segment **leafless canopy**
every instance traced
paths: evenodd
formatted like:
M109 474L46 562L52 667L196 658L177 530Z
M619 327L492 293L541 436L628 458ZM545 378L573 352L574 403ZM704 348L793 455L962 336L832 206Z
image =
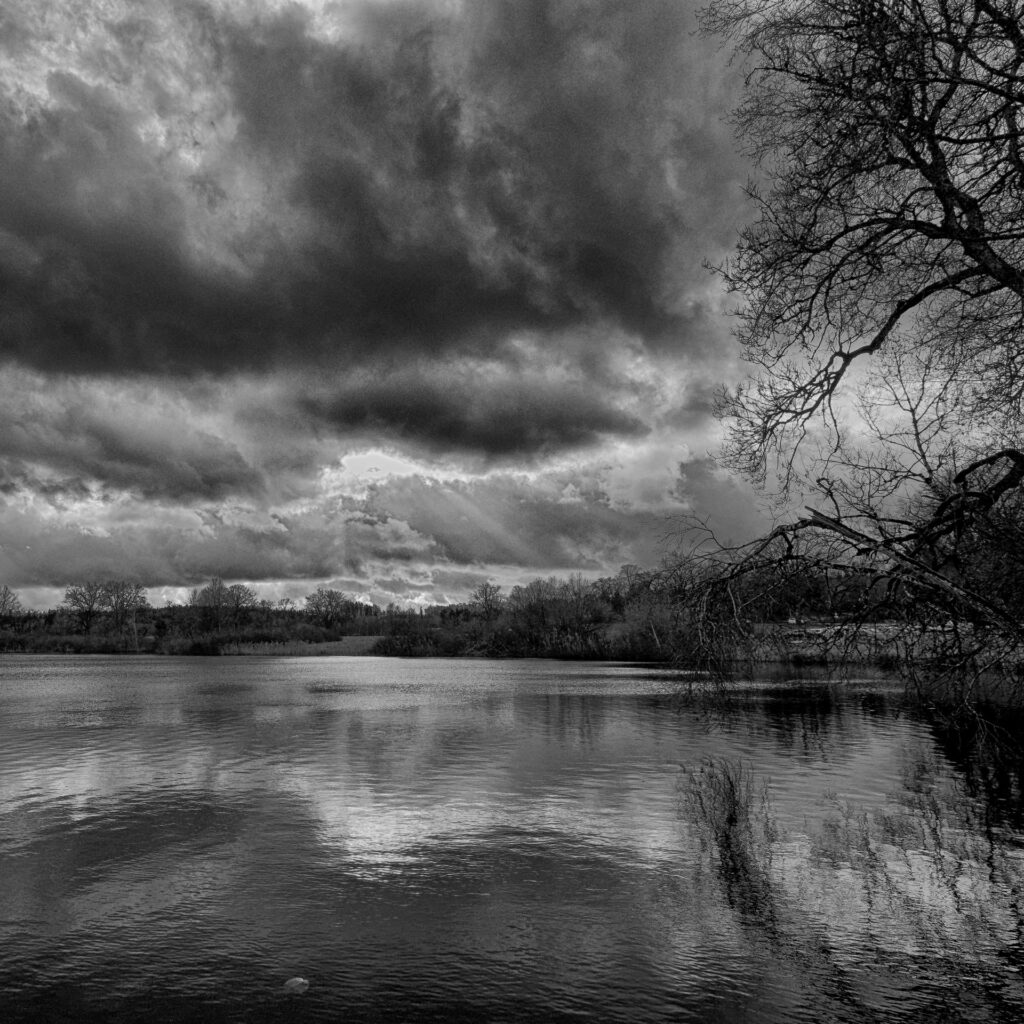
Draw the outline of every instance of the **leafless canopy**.
M717 269L738 299L738 337L754 370L747 384L722 395L721 411L730 428L723 461L761 483L778 478L783 493L811 506L761 541L740 551L706 553L690 562L694 620L701 628L734 606L734 623L749 613L750 580L789 581L801 570L856 582L866 593L898 599L902 618L929 630L928 649L937 650L936 619L963 630L975 666L983 648L1001 655L1024 644L1021 587L1024 462L1024 154L1021 141L1024 94L1024 0L715 0L704 14L705 29L730 41L747 74L746 96L735 115L737 132L758 163L758 182L749 189L758 216L743 232L734 258Z
M741 299L739 334L747 356L761 371L748 385L725 397L725 411L735 422L729 452L732 464L757 477L775 455L788 456L815 416L831 416L833 398L851 366L903 335L932 351L932 373L953 382L962 406L986 421L997 415L1019 423L1023 381L1021 336L1024 314L1024 159L1021 149L1021 107L1024 93L1024 3L1013 0L717 0L705 14L706 28L731 38L749 69L746 98L736 115L738 134L758 159L767 185L751 189L760 217L744 231L735 259L718 269Z

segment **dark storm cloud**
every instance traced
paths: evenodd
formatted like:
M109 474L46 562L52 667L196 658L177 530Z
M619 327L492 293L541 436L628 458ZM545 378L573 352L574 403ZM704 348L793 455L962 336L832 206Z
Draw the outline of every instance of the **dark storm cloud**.
M45 370L191 373L315 365L337 375L387 359L495 353L513 332L531 330L554 347L574 328L617 327L653 346L671 344L698 351L710 330L688 288L701 286L701 257L721 250L739 171L720 122L714 67L691 36L692 18L676 1L488 0L446 17L414 4L363 5L339 40L322 37L299 8L246 21L200 4L175 6L172 14L145 5L105 24L101 57L85 51L74 69L50 72L45 103L24 113L12 104L0 117L0 354ZM433 445L513 452L584 443L603 433L636 433L636 420L570 386L561 412L546 394L534 403L535 422L516 423L511 437L483 415L482 402L464 415L465 393L430 391L420 396L381 385L358 400L347 387L315 412L342 427L383 426L402 436L422 414ZM24 26L11 46L22 50L39 43ZM155 144L154 118L173 141ZM174 42L188 57L166 56Z
M328 397L308 396L299 400L304 411L325 426L342 433L397 440L438 453L484 452L497 457L523 457L592 444L607 435L640 436L648 431L639 418L613 406L608 399L575 382L564 383L510 373L500 366L487 370L452 367L447 370L418 367L355 375L331 389Z
M266 489L262 473L248 463L232 443L182 421L175 411L136 399L130 401L102 391L81 391L66 383L62 389L51 386L50 395L34 395L0 387L0 489L12 493L24 489L51 499L79 498L109 487L145 499L170 499L178 501L211 501L233 496L258 496Z
M308 581L341 580L365 595L458 599L495 571L503 582L563 571L613 572L622 562L657 563L674 502L702 512L750 501L697 460L677 485L672 466L710 433L706 395L736 370L718 310L722 296L701 265L729 248L744 177L721 113L731 104L732 77L694 31L691 0L306 0L94 0L5 0L0 9L0 583L45 588L92 576L130 575L151 586L190 587L215 575L306 593Z
M205 364L246 365L255 357L262 302L231 280L190 264L182 228L183 202L161 175L161 167L139 138L131 114L119 108L103 86L89 86L70 74L51 73L48 82L52 105L22 125L8 110L0 118L0 352L25 364L58 371L134 371L200 368Z
M310 273L294 285L315 325L347 344L379 340L433 348L461 340L475 345L510 327L562 326L606 316L644 336L658 337L678 327L666 294L668 261L688 218L668 189L669 160L714 157L715 137L682 122L677 105L681 66L694 59L687 51L689 21L678 3L592 4L512 1L469 5L459 24L430 23L411 6L366 8L357 47L339 48L310 39L303 20L293 15L236 36L231 45L232 78L245 137L253 147L294 164L293 200L315 218L321 230L307 251Z

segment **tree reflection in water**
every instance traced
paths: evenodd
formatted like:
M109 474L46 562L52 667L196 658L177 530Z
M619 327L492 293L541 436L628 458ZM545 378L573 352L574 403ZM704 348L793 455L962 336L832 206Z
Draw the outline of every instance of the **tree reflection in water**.
M1024 931L1020 902L1024 884L1024 838L1021 834L1021 749L1004 714L997 728L989 721L933 723L935 742L907 750L903 774L883 801L864 801L828 793L800 827L783 828L770 796L770 780L735 758L709 758L683 772L680 811L698 839L703 854L698 871L710 870L747 943L788 969L801 964L798 984L811 986L814 998L824 1000L836 1020L1024 1020Z
M716 872L728 903L746 921L751 921L770 931L774 931L776 915L772 876L772 852L777 832L770 806L767 781L757 784L753 770L743 763L725 758L707 758L687 772L682 794L684 815L697 826L697 833L704 853L713 855Z

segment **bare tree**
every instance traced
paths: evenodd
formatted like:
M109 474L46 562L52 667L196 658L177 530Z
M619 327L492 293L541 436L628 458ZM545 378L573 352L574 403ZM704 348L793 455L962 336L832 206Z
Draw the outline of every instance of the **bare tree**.
M748 72L746 97L736 113L736 127L758 162L761 184L749 190L758 217L742 234L735 258L717 269L741 301L737 334L755 370L747 384L722 396L721 411L730 428L723 461L764 485L777 483L782 497L798 497L812 506L742 551L703 550L686 568L694 637L708 630L704 650L733 646L755 593L813 569L913 621L922 641L913 650L935 652L937 621L966 626L954 650L975 675L1024 646L1018 605L995 585L997 568L1017 560L1024 462L1024 163L1020 122L1024 97L1024 4L1018 0L714 0L705 15L706 29L729 36Z
M111 580L103 584L102 606L109 614L112 631L118 636L131 635L135 649L138 650L137 614L139 610L148 606L145 589L141 584L125 580Z
M23 610L21 602L16 593L8 586L5 584L0 586L0 616L7 616L20 614Z
M489 622L497 618L500 613L502 602L501 587L486 580L478 586L472 593L472 599L479 609L483 619Z
M731 35L750 70L746 99L736 114L737 128L759 161L767 186L750 192L760 217L743 232L735 259L719 269L742 301L739 335L746 355L760 371L748 384L726 397L725 410L734 422L728 458L751 475L762 477L774 453L787 470L794 447L818 419L838 432L833 403L852 365L877 353L902 334L932 352L932 372L949 383L971 418L1014 434L1020 422L1024 371L1020 339L1024 321L1024 163L1019 122L1024 91L1024 5L1018 0L812 0L779 5L764 0L715 0L706 15L707 28Z
M229 589L222 579L215 577L207 584L201 588L196 588L191 591L189 597L189 605L197 610L201 628L216 630L221 628L227 616L230 606Z
M342 591L320 586L316 591L305 598L306 611L312 621L325 628L332 628L358 612L357 603Z
M70 584L66 589L63 604L77 616L82 629L87 635L91 630L96 614L105 606L105 584L99 581L92 580L81 584Z
M257 606L257 596L255 590L243 584L236 583L227 587L224 593L225 603L233 625L237 628L252 609Z

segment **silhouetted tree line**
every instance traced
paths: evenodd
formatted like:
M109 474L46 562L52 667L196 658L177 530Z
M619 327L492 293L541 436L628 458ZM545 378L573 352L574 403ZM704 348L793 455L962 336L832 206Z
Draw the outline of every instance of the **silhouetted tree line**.
M481 583L467 603L413 610L388 609L382 618L387 632L377 646L377 653L407 656L426 656L549 657L578 659L669 660L677 621L673 595L658 585L659 574L626 566L614 577L588 581L578 573L565 578L536 579L505 592L492 582Z
M0 589L0 650L21 652L215 654L250 650L252 645L323 643L354 635L379 637L373 653L404 656L447 655L595 659L670 660L677 644L678 608L665 574L627 566L615 576L591 581L578 574L563 578L537 579L506 591L491 582L482 583L466 603L407 608L392 604L384 608L354 599L338 590L320 586L298 605L289 598L276 603L260 600L251 586L215 579L191 592L186 603L152 608L141 585L122 580L81 582L68 586L61 606L47 611L26 611L11 588ZM807 606L807 600L794 597L789 605Z
M0 651L90 653L231 654L288 645L323 644L354 636L379 638L369 650L379 655L519 657L667 661L711 668L712 654L724 663L743 659L793 655L794 626L854 639L864 629L884 629L900 637L921 626L919 594L866 567L839 564L807 547L781 555L774 542L756 559L745 548L729 566L718 548L710 555L689 554L652 571L626 565L614 576L589 581L580 574L536 579L506 591L492 582L482 583L465 603L416 607L380 606L354 599L340 590L320 586L302 600L261 601L251 586L215 579L191 591L185 603L152 608L141 585L123 580L72 584L57 609L26 611L14 590L0 585ZM975 530L969 559L961 569L1024 618L1024 561L1014 556L1016 532L1007 521L991 535ZM967 633L979 626L952 600L930 637L936 651L951 628ZM865 656L835 639L829 661Z
M152 608L141 585L124 580L92 581L67 586L63 603L48 611L27 611L10 587L0 587L0 651L91 653L215 654L248 651L255 645L324 644L351 636L379 637L372 653L401 656L549 657L579 659L686 661L712 623L730 637L738 617L748 630L788 623L830 625L913 620L912 597L865 573L839 571L827 562L816 564L807 558L777 559L773 553L759 564L741 559L728 586L707 587L706 564L697 557L681 558L654 571L626 565L616 575L589 581L581 576L539 578L506 590L490 581L480 584L466 603L415 607L383 607L355 599L339 590L320 586L298 604L288 597L276 603L260 599L251 586L215 579L191 591L186 602ZM1009 559L983 547L979 538L978 571L998 563L1005 573ZM693 595L702 591L709 603L696 615ZM716 562L715 578L721 583L721 564ZM1019 592L1024 595L1024 567Z
M565 578L537 579L507 591L489 582L479 585L470 602L415 610L387 608L380 619L385 635L377 646L377 653L411 656L428 655L674 661L685 662L692 649L695 624L692 605L694 576L699 576L704 565L698 558L678 558L653 571L626 565L615 576L588 581L578 574ZM907 609L886 598L884 584L863 576L841 578L826 567L801 566L798 571L781 571L776 563L766 562L761 572L750 571L739 584L744 589L743 604L747 625L770 632L780 626L783 635L791 625L831 627L884 620L905 615Z
M124 580L92 580L67 586L62 604L47 611L26 611L16 593L6 586L0 588L0 651L88 653L113 653L218 654L240 649L243 644L313 643L335 640L350 634L379 634L381 611L377 606L353 600L339 591L321 587L307 597L301 610L288 597L276 603L259 599L254 589L242 583L228 584L217 578L191 591L186 603L152 607L141 584Z

